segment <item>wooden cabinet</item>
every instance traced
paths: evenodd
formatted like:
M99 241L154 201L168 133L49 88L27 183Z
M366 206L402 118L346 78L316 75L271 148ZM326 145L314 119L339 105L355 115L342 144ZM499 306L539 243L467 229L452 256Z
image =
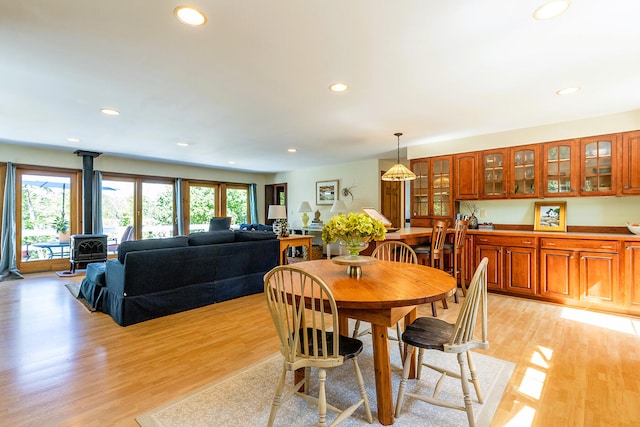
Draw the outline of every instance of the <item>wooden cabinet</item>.
M579 192L579 181L580 177L579 160L579 154L576 140L566 140L547 143L543 144L543 161L542 194L546 197L562 197L577 196Z
M507 182L508 160L507 149L500 149L496 150L488 150L480 152L480 195L482 199L503 199L507 197Z
M451 223L454 215L454 201L452 191L452 184L453 180L452 171L453 156L440 156L431 158L412 160L411 167L417 178L411 182L411 195L412 199L411 214L412 225L430 225L432 220L444 220Z
M621 193L625 195L631 195L640 194L640 131L636 131L632 132L623 133L622 140L622 186Z
M600 305L609 306L621 305L620 292L618 287L619 269L619 257L618 252L619 246L617 241L564 239L542 238L540 242L541 274L541 286L540 295L552 298L562 298L575 299Z
M537 291L537 246L536 239L532 237L512 237L476 235L475 240L476 255L475 262L476 266L485 256L489 260L487 272L488 289L501 290L516 294L535 295Z
M617 191L619 168L617 157L619 151L618 147L620 138L620 134L611 134L580 139L581 185L580 195L599 196L615 195Z
M474 152L472 153L467 153L457 154L453 156L454 166L454 196L455 200L476 200L478 197L478 154Z
M640 313L640 242L625 242L625 263L624 272L626 288L624 307Z
M515 147L509 149L509 165L508 184L510 198L533 198L538 197L539 192L540 160L539 152L540 148L539 144Z

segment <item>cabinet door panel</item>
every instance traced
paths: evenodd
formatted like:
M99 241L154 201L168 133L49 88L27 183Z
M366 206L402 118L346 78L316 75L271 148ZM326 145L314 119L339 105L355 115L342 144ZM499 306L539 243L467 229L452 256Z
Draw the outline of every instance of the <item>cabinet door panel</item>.
M580 287L582 299L602 303L614 303L616 298L618 267L618 255L616 254L581 252L580 257Z
M572 288L572 283L577 283L577 279L576 275L577 271L576 255L572 251L558 250L546 250L542 249L540 252L541 271L540 286L540 294L549 297L576 298L575 292Z
M626 243L625 269L626 297L625 306L634 310L640 311L640 243Z
M472 199L474 200L478 198L478 178L477 157L477 153L463 153L454 156L454 166L455 184L454 182L455 196L455 200L467 200Z
M504 289L510 291L532 295L536 293L537 274L536 249L527 248L507 247L505 254L505 268Z
M613 134L580 139L581 153L581 195L587 195L591 196L602 195L615 195L617 191L617 177L614 172L618 173L618 165L617 161L619 140L619 134Z
M636 131L623 134L623 145L622 168L622 194L640 194L640 166L640 131Z
M542 187L544 197L577 196L579 187L578 184L580 174L579 169L579 157L578 148L575 140L567 140L548 143L544 143L543 158L544 164L543 168Z
M503 288L502 283L502 273L503 269L502 260L502 248L498 246L494 246L476 245L476 266L484 257L488 257L487 276L487 289L496 289L500 290Z

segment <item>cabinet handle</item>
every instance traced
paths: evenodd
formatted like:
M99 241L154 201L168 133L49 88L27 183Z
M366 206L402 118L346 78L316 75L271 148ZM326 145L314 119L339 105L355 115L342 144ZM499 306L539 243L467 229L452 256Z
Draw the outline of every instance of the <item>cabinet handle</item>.
M487 239L485 238L484 238L477 239L481 242L487 242Z
M585 257L583 256L581 256L580 259L585 259Z
M546 245L551 246L556 246L556 243L552 242L547 242Z
M629 186L626 186L625 184L624 189L629 189Z
M574 256L572 255L571 254L570 259L574 259Z
M603 249L611 249L614 247L610 245L601 245L600 248Z
M529 241L522 241L522 244L530 244L533 242Z

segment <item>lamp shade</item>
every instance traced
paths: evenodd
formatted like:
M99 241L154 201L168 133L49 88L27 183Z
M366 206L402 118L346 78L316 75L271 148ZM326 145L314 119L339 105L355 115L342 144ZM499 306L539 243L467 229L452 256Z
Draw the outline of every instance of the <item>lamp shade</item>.
M268 214L268 219L285 219L287 218L286 207L283 205L269 205Z
M330 210L330 212L340 213L347 212L348 210L345 204L342 200L336 200L332 206Z
M308 201L304 201L300 203L298 210L298 212L312 212L312 209Z
M384 173L381 179L384 181L401 181L416 180L416 175L412 171L402 164L400 162L399 143L399 139L402 133L394 133L398 140L397 151L397 163L391 167L388 171Z
M384 181L405 181L412 180L416 179L416 175L412 171L402 164L398 163L391 167L388 171L384 173L381 179Z

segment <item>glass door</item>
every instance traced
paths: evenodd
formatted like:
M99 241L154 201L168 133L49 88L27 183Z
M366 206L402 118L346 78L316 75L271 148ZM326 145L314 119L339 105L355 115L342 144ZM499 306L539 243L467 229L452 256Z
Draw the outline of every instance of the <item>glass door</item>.
M68 268L70 234L75 231L77 201L73 198L76 196L75 173L61 173L57 172L17 170L17 212L18 224L16 237L18 250L16 260L21 271L26 272L50 270Z
M216 207L217 185L211 184L190 184L189 189L189 232L199 232L208 231L210 219L217 216L216 211Z
M140 238L142 239L170 237L174 235L175 213L174 200L174 183L152 182L141 182L141 233Z
M231 217L231 225L239 225L247 222L248 217L249 199L249 191L247 186L235 186L227 185L226 190L226 216Z

